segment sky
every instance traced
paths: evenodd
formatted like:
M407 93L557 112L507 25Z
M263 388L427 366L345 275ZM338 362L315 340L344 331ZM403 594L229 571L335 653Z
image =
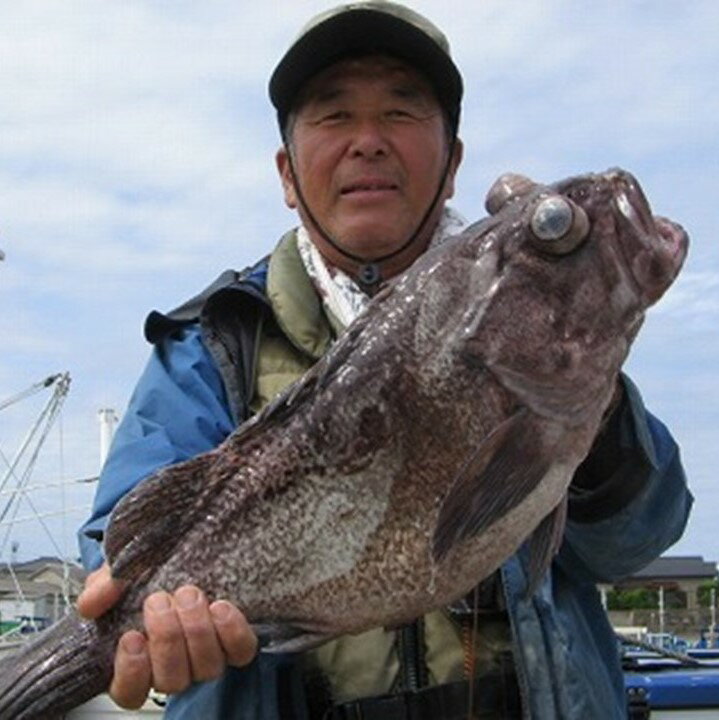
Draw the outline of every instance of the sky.
M232 1L148 0L4 0L0 14L0 249L6 256L0 263L0 404L53 373L69 372L71 388L33 468L29 485L43 486L15 510L4 511L20 469L0 494L0 560L6 560L14 540L20 560L42 554L77 555L73 531L87 512L94 486L74 481L98 474L100 408L111 407L121 416L150 351L141 334L144 317L151 309L168 310L200 290L225 268L242 268L270 250L296 219L284 206L273 160L279 138L265 87L273 66L310 16L335 4L317 0ZM719 445L719 257L715 229L719 189L719 4L714 0L609 0L603 3L562 0L418 0L411 4L447 33L466 88L461 131L466 153L452 204L470 220L482 218L484 193L500 172L516 171L546 183L583 172L622 166L638 176L656 212L684 224L691 237L690 254L680 278L648 316L625 368L640 387L648 407L670 426L679 443L696 503L687 531L669 554L698 554L718 562L716 452ZM0 411L0 478L52 393L50 387ZM42 513L68 512L9 527L2 522L33 515L33 507Z

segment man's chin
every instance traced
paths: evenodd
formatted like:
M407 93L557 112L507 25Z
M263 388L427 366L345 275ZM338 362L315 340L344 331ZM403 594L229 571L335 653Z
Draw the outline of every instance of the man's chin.
M344 250L363 258L372 259L384 256L394 252L402 247L410 237L412 230L407 230L405 234L400 234L397 227L379 226L374 226L370 228L360 227L346 230L332 239L337 241Z

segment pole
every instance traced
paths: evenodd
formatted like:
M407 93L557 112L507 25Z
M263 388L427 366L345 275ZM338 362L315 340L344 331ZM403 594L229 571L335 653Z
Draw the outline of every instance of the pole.
M98 411L98 415L100 423L100 469L104 464L109 451L115 428L118 419L112 408L103 408Z
M664 592L664 588L660 584L659 591L659 620L660 626L659 630L663 635L665 626L665 613Z

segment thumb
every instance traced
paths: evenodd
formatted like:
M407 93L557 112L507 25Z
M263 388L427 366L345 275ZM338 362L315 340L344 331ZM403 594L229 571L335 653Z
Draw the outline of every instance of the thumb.
M78 598L77 609L79 614L88 619L94 619L100 616L116 604L124 592L125 583L112 579L109 565L106 561L100 568L89 575L86 580L84 589Z

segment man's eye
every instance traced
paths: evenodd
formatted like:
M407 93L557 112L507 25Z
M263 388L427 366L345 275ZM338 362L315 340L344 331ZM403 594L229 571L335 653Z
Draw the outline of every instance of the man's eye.
M414 112L405 108L393 108L385 113L386 117L391 120L402 121L413 121L418 119L417 115L418 114Z
M319 123L335 123L344 121L349 119L350 115L347 111L341 110L337 110L323 114L319 119Z

